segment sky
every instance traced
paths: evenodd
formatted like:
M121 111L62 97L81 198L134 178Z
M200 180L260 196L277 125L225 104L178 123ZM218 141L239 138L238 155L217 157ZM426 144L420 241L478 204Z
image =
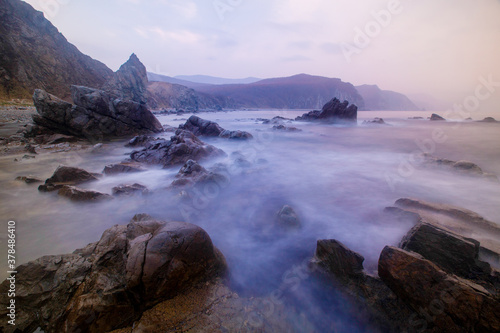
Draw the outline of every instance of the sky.
M35 8L42 11L67 39L85 53L116 70L127 60L131 53L136 53L149 71L170 76L200 74L231 78L257 77L261 78L280 77L303 73L339 78L354 84L377 84L380 88L410 94L426 94L449 103L460 103L477 93L477 86L489 80L492 97L480 100L482 106L500 107L500 0L266 0L26 0Z

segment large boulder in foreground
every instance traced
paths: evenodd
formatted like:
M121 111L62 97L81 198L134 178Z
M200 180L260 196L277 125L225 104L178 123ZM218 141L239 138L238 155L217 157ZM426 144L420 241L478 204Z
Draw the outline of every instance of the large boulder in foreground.
M175 134L170 140L160 139L150 141L145 144L145 148L139 151L135 151L131 153L130 158L134 161L148 164L159 165L166 167L185 163L189 160L200 161L207 158L225 156L226 154L221 150L211 145L205 143L198 138L191 132L183 130L177 130Z
M484 288L467 280L461 279L442 270L435 264L416 253L406 251L398 248L388 246L381 252L378 268L380 277L393 292L420 315L410 318L413 325L412 330L423 332L500 332L500 318L497 313L500 306L498 295L492 295Z
M106 332L131 325L133 321L138 319L143 311L154 306L160 302L174 297L195 284L211 279L223 273L226 268L225 260L221 253L214 247L210 238L203 229L188 223L158 221L147 215L136 215L128 225L117 225L105 231L100 240L70 254L54 256L46 256L18 267L16 279L16 307L20 310L14 328L6 323L7 308L3 306L0 310L0 330L4 332L12 332L16 329L23 332L31 332L40 327L47 332ZM7 279L0 286L0 304L8 304L7 291L10 287Z
M244 140L254 138L250 133L242 131L232 131L226 130L222 128L215 122L203 119L193 115L187 120L185 124L179 126L179 129L185 130L191 132L197 136L202 136L219 137L231 139L239 139Z
M161 124L144 104L128 100L120 99L101 90L79 86L71 86L71 92L74 105L64 101L39 89L35 90L33 98L38 114L33 116L34 122L38 125L58 133L67 134L94 140L100 140L149 133L157 133L163 131Z
M466 279L479 280L488 280L492 272L490 264L479 260L479 256L480 242L470 238L465 238L446 229L424 222L418 224L408 232L401 242L401 248L408 251L412 251L418 253L427 259L433 262L449 273L455 274Z
M356 105L352 104L350 106L348 101L340 102L340 99L334 98L324 105L321 111L312 111L296 118L296 120L301 121L320 121L334 123L357 123L357 113L358 109Z

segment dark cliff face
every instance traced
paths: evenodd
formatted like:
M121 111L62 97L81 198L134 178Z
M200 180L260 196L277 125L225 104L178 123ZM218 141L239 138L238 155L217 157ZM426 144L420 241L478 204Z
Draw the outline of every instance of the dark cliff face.
M70 86L73 84L99 88L111 77L112 72L106 65L83 54L73 45L45 18L41 12L35 10L28 4L19 0L0 0L0 99L25 98L30 98L33 94L34 89L41 88L68 101L70 97Z
M374 111L377 110L400 111L416 111L421 110L406 96L396 92L385 90L381 90L377 85L363 85L355 87L364 100L365 104L362 110L370 110Z

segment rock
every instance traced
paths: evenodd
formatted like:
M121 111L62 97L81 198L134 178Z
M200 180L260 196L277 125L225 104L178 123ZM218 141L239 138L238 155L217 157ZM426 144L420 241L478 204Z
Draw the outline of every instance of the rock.
M38 114L33 117L34 122L38 125L49 129L57 133L71 135L92 140L100 140L123 137L147 133L158 133L163 131L161 124L145 105L144 95L145 91L146 70L134 54L128 60L105 86L107 91L75 85L71 86L71 95L74 105L59 99L42 90L36 89L33 98Z
M126 63L121 66L118 71L114 73L109 81L105 83L102 89L112 95L116 95L119 99L126 100L130 100L139 103L145 104L148 101L146 97L148 81L146 68L140 61L136 55L132 54Z
M483 177L489 180L494 181L498 181L498 177L492 174L486 173L476 164L472 162L468 161L455 161L447 159L442 158L438 158L428 154L423 154L424 159L424 163L430 165L445 166L456 172L464 173L472 176L476 176Z
M207 170L196 162L192 160L188 160L180 170L178 174L176 175L176 179L172 182L171 186L176 187L185 186L189 185L190 186L199 185L209 183L224 184L228 182L228 179L224 176L218 173L212 172Z
M80 202L95 202L109 200L114 198L108 194L105 194L100 192L89 190L85 190L73 186L65 185L58 190L58 195L69 198L71 201Z
M287 118L279 116L277 116L271 119L272 120L267 119L263 119L263 124L273 124L280 125L284 123L286 121L292 121L292 119Z
M213 136L215 137L220 135L224 130L216 123L211 121L205 120L193 115L187 120L185 124L179 126L179 128L190 132L197 136Z
M349 297L349 304L354 307L360 321L365 321L368 317L372 327L379 327L382 332L403 332L408 331L409 322L408 319L415 313L405 304L377 277L366 274L363 269L363 264L364 258L359 254L351 250L341 243L335 240L319 240L317 243L316 253L310 262L310 269L315 272L331 280L336 288L342 291L345 297Z
M204 136L219 137L231 139L242 139L244 140L254 138L250 133L241 131L229 131L222 128L216 123L211 121L205 120L193 115L187 120L185 124L179 126L179 129L191 132L192 133L197 136Z
M32 95L35 88L44 87L52 93L64 99L70 98L69 85L76 84L98 87L108 80L112 72L106 65L82 53L64 37L50 21L46 19L41 11L36 10L28 3L16 0L2 0L0 8L0 29L1 33L0 40L2 47L2 58L0 74L0 95L4 101L15 99L29 99ZM55 6L50 12L55 14Z
M287 205L284 205L279 211L276 216L277 224L278 226L286 228L293 228L291 229L300 228L301 226L300 219L296 213L293 209L293 208Z
M16 307L23 310L16 319L16 328L21 331L32 332L38 327L47 332L106 332L131 325L146 310L165 300L171 299L186 290L204 281L211 280L225 272L226 264L223 256L213 245L211 239L203 229L191 224L179 222L159 222L146 214L136 215L128 225L117 225L105 231L99 241L71 254L59 256L47 256L18 267L16 279ZM7 292L9 283L6 279L0 286L0 304L8 304ZM7 322L0 321L0 330L7 330ZM1 317L6 317L7 309L2 306L0 313Z
M238 130L234 131L224 130L220 135L221 138L233 139L238 140L245 140L252 139L253 137L250 133L243 131Z
M27 144L25 147L26 151L27 151L31 154L37 154L36 149L35 151L35 146L34 148L31 144Z
M27 155L23 155L22 159L26 159L26 160L30 159L34 159L37 157L35 156Z
M358 108L355 104L349 105L349 101L340 102L337 98L333 98L333 99L324 105L321 111L312 111L301 116L296 118L296 120L303 121L312 121L317 120L326 122L341 123L357 123L357 112Z
M495 118L491 117L487 117L482 120L478 122L482 122L493 123L497 122L499 121L495 120Z
M422 120L425 118L418 116L413 116L415 117L410 117L407 119L414 120Z
M132 185L122 185L115 187L112 188L112 192L113 196L131 196L137 194L144 194L142 195L149 193L149 191L146 186L139 184L136 183Z
M132 152L130 156L133 161L150 164L161 165L165 168L174 165L183 164L190 160L200 161L204 159L225 156L226 154L221 150L211 145L204 143L191 132L182 130L177 130L176 134L168 141L163 139L149 142L143 150Z
M122 162L123 163L115 164L111 164L104 167L103 173L107 175L111 175L123 173L129 173L142 172L146 171L146 169L136 163Z
M377 117L372 120L367 120L363 121L363 124L366 125L389 125L381 118L380 118Z
M78 139L77 137L60 134L54 134L45 138L45 143L48 144L57 144L61 143L70 142L70 143L78 141Z
M431 121L442 121L446 120L446 119L442 117L437 114L433 113L430 118Z
M152 141L157 140L162 140L158 138L156 138L156 139L151 136L147 135L138 135L140 136L136 136L129 141L126 145L126 147L143 147L145 146Z
M498 314L500 303L493 295L480 286L446 273L433 263L418 254L387 246L380 255L378 270L381 278L395 294L416 311L420 313L421 317L412 319L415 326L411 329L421 331L428 330L432 332L500 332L500 318Z
M42 180L33 176L20 176L15 178L17 179L15 180L22 181L23 181L28 184L37 183L43 182L42 181Z
M329 240L318 240L317 245L316 252L312 262L317 265L325 269L336 276L339 280L343 280L363 277L364 274L363 269L363 264L364 258L359 254L352 251L343 244L336 240L331 239Z
M286 319L293 316L283 303L278 304L267 298L244 298L229 289L223 282L218 279L197 288L194 288L174 298L161 303L143 313L142 317L124 332L137 333L176 332L250 332L254 331L263 332L294 332L294 325ZM301 318L301 326L306 326L307 318Z
M302 131L302 130L295 127L290 127L283 125L276 125L271 129L276 130L292 132Z
M491 274L492 270L489 264L478 259L480 245L478 241L471 239L467 239L448 230L426 223L420 223L411 229L401 242L400 248L418 253L428 260L436 264L445 271L467 279L480 280L487 280Z
M45 183L46 185L50 184L55 185L77 185L88 182L98 180L95 174L91 174L85 170L79 168L63 166L59 166L51 177L46 180Z

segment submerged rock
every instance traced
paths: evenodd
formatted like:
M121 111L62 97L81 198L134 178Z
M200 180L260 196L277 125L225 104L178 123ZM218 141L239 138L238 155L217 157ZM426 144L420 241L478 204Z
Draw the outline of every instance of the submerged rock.
M192 133L197 136L204 136L219 137L231 139L242 139L244 140L254 138L250 133L242 131L232 131L226 130L222 128L216 123L208 120L202 119L198 117L193 115L187 120L185 124L179 126L179 129L191 132Z
M73 186L65 185L58 190L58 195L68 198L73 201L78 202L96 202L109 200L114 198L108 194L90 190L85 190Z
M225 156L226 154L221 150L211 145L204 143L191 132L182 130L177 130L176 134L168 141L163 139L149 142L143 150L132 152L130 156L133 161L150 164L162 165L164 167L185 163L189 160L194 160L198 161L209 158Z
M312 121L317 120L326 122L341 123L356 123L357 119L357 106L353 104L349 105L349 101L340 102L340 99L334 98L324 105L321 111L312 111L296 118L296 120L303 121Z
M134 183L136 184L128 185L123 185L117 186L112 188L112 192L113 196L131 196L137 194L145 194L149 193L149 191L146 186L140 185L142 184Z
M389 125L381 118L380 118L377 117L372 120L367 120L363 121L363 124L366 125Z
M295 127L288 126L282 125L275 125L274 127L273 125L273 130L285 131L290 132L295 132L302 131L302 130Z
M214 172L206 170L203 166L199 165L196 161L188 160L180 170L178 174L176 175L176 179L172 182L171 186L176 187L187 186L191 186L209 183L224 184L228 182L228 179L224 175Z
M17 179L15 180L26 182L24 183L30 184L34 183L38 183L42 182L42 180L36 177L32 176L20 176L15 178Z
M98 180L97 176L83 169L77 168L75 167L59 166L51 177L46 180L45 184L57 184L76 185L92 181Z
M279 211L276 216L277 224L280 227L296 229L301 227L301 223L299 218L295 211L288 205L284 205Z
M491 117L488 117L484 118L485 119L478 121L481 122L494 123L498 122L495 118Z
M446 119L437 114L433 113L430 118L431 121L442 121L446 120Z
M472 162L468 161L455 161L447 159L435 157L429 154L423 154L424 162L425 164L430 165L442 166L450 168L453 171L475 176L483 177L493 181L498 181L498 177L492 174L484 172L478 165Z
M140 165L136 163L122 162L123 163L116 164L112 164L108 165L104 168L103 173L107 175L111 175L123 173L130 173L143 172L147 170Z
M106 332L131 325L145 310L173 297L203 281L210 280L224 273L226 269L225 258L213 245L211 239L203 229L188 223L158 221L147 215L136 215L128 225L117 225L105 231L100 240L70 254L55 256L46 256L18 267L16 278L16 306L21 309L16 320L16 330L30 333L40 327L47 332ZM7 291L11 282L7 280L0 285L0 296L1 304L8 304ZM6 321L0 321L0 329L6 331L8 327ZM7 308L2 306L0 315L6 318Z

